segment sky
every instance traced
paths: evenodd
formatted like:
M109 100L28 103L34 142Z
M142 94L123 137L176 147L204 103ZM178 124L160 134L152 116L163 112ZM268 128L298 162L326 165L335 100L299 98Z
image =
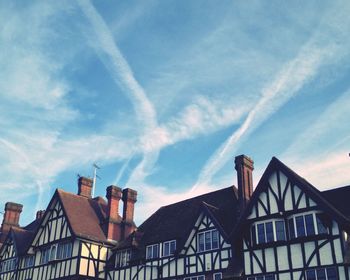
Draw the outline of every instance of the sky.
M99 165L95 196L105 196L106 186L113 185L138 190L135 219L138 225L161 206L236 184L234 157L244 153L254 159L254 186L258 181L273 155L319 189L324 190L350 184L350 117L350 5L349 1L208 1L202 0L132 1L0 1L0 209L8 201L22 203L24 207L20 223L24 225L33 219L37 210L46 208L56 188L77 193L77 175L93 177L93 163Z

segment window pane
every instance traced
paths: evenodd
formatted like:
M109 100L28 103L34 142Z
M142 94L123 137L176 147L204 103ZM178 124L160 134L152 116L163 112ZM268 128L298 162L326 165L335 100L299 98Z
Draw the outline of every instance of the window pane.
M289 229L289 233L290 239L291 239L295 238L295 234L294 223L294 219L292 218L288 220Z
M204 233L199 233L198 237L199 237L198 242L199 244L198 243L199 248L199 252L205 251L204 250Z
M309 280L316 280L316 277L315 270L308 270L306 273L306 277L307 275L306 279Z
M258 243L261 244L266 242L265 237L265 229L264 224L259 224L257 225L258 239Z
M324 234L328 233L327 229L323 223L319 214L316 214L316 218L317 224L318 234Z
M257 275L256 280L264 280L264 277L262 276L258 276Z
M158 244L154 245L153 246L153 258L158 258L159 256L159 249Z
M317 279L320 280L326 280L326 276L325 269L317 269Z
M214 276L214 280L221 280L222 278L221 273L215 273Z
M265 278L265 280L274 280L275 279L274 275L270 274L271 275L266 275Z
M149 245L146 249L146 258L148 259L152 258L152 247L150 246Z
M170 244L169 242L165 242L163 245L163 256L169 256L170 252Z
M277 221L275 222L276 230L276 238L278 241L281 240L286 240L285 234L285 230L284 221Z
M333 267L332 268L328 268L326 269L327 271L327 276L328 280L337 280L337 273L335 268Z
M266 228L266 240L267 242L271 242L274 241L273 226L272 222L268 222L268 224L267 222L265 226Z
M205 250L210 250L212 248L211 245L211 232L205 232Z
M296 224L297 233L297 237L304 236L305 236L304 218L303 216L299 216L295 218Z
M176 249L176 241L171 241L170 248L170 254L174 254L174 253Z
M308 236L310 235L314 235L315 233L313 218L313 215L311 214L307 214L309 215L305 215L305 219L306 231Z
M251 228L252 243L254 245L256 245L256 234L255 227L254 224Z
M216 230L212 231L212 249L217 249L219 246L219 242L218 238L219 240L218 232L219 231Z

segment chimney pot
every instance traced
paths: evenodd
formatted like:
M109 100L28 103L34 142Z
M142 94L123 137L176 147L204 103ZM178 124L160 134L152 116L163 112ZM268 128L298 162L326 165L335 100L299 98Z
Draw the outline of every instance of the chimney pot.
M45 210L38 210L36 213L36 220L37 220L41 219L44 215L45 214Z
M5 205L5 211L1 228L0 243L4 242L8 233L9 232L11 227L19 227L19 222L21 211L22 213L23 206L24 205L12 202L7 202Z
M93 184L93 180L90 178L85 177L81 176L78 180L78 195L83 196L89 198L91 198L92 188Z

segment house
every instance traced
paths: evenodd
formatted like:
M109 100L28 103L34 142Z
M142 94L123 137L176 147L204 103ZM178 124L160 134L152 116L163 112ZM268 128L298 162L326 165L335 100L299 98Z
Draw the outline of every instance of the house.
M4 241L0 251L0 279L105 279L105 266L109 250L120 241L128 236L136 227L133 221L133 213L137 195L136 191L129 189L122 190L115 186L108 186L107 191L107 201L101 197L91 198L92 180L81 176L78 181L78 195L60 190L56 190L46 210L38 212L36 220L29 225L23 228L19 226L19 219L22 209L22 205L11 203L6 204L0 239ZM123 209L123 216L119 215L118 211L120 199L124 202Z
M320 280L349 279L349 244L350 222L350 186L343 187L321 192L277 159L273 157L256 188L246 208L242 214L236 227L231 236L235 248L243 258L244 270L243 278L250 280Z
M232 260L239 260L233 256L232 248L229 237L240 214L246 206L253 189L252 175L253 161L249 158L242 155L235 159L238 181L238 188L233 186L162 207L151 216L132 234L128 238L117 245L112 251L112 255L107 266L107 280L136 280L169 279L200 280L209 279L218 280L222 278Z

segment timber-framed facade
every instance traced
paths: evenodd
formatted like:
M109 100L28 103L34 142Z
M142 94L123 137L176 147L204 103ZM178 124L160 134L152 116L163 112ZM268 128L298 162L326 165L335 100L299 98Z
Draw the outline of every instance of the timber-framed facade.
M34 221L25 227L18 226L22 205L10 202L6 203L0 238L0 279L73 279L140 280L209 280L232 279L261 280L331 280L350 279L350 203L350 186L321 192L277 159L273 157L253 193L253 162L249 157L243 155L235 157L235 168L237 172L237 187L233 186L188 199L160 208L137 228L134 222L134 209L137 198L137 191L110 186L106 190L106 199L99 197L91 197L92 179L79 177L77 195L57 189L46 209L38 212ZM121 215L118 209L122 200L123 208Z

